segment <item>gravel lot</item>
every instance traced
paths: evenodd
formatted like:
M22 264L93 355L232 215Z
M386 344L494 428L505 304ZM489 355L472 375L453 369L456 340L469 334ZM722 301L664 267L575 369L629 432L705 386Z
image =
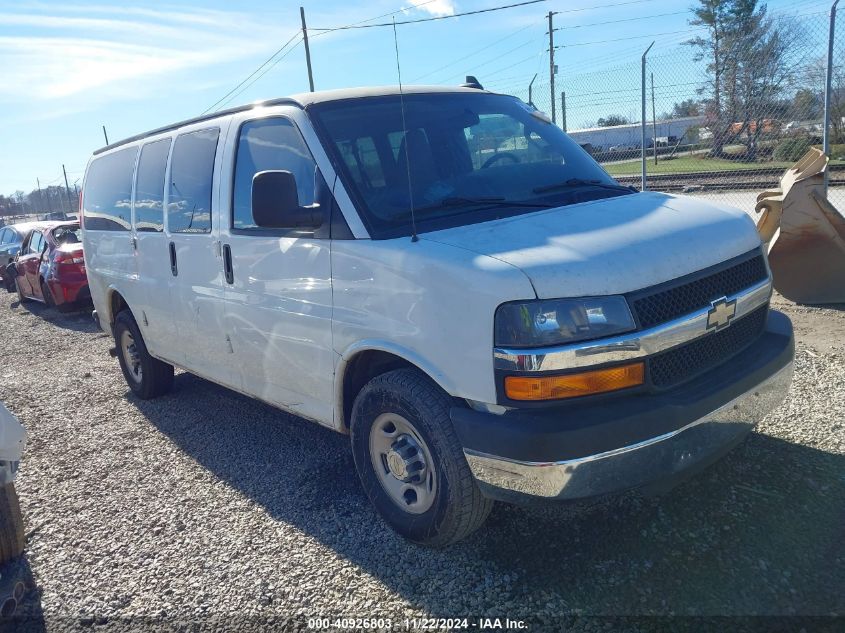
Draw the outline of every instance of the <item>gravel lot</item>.
M440 552L409 545L380 522L359 487L346 438L185 373L178 373L172 395L146 403L132 397L109 350L112 341L92 324L87 311L66 315L36 304L19 305L15 295L0 293L0 397L29 430L29 444L17 482L28 532L27 553L19 565L4 574L29 574L34 587L22 609L36 628L118 629L122 623L195 622L241 630L249 624L306 629L309 616L349 616L390 618L492 616L530 619L532 630L553 630L565 623L572 630L618 630L609 622L588 616L709 615L845 615L845 310L822 310L776 301L794 319L799 339L795 383L788 401L733 453L701 475L658 499L631 494L598 503L527 509L497 504L486 526L466 542ZM629 630L647 630L649 621L628 621Z

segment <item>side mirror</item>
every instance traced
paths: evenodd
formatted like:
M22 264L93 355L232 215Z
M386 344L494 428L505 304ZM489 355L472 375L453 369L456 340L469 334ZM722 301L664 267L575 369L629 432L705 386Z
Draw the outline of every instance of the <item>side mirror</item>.
M18 277L18 273L15 262L10 262L5 268L5 277L11 279Z
M256 225L263 228L315 230L324 224L324 215L319 205L300 206L295 178L291 172L284 170L270 170L258 172L254 175L252 183L252 214Z

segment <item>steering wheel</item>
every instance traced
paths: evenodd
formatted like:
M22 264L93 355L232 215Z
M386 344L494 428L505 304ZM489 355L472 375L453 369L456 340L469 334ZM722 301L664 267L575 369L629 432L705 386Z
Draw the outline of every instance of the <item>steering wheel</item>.
M510 152L500 152L495 154L489 158L482 164L481 168L485 169L491 166L500 160L504 159L508 159L514 163L519 163L520 159L514 154Z

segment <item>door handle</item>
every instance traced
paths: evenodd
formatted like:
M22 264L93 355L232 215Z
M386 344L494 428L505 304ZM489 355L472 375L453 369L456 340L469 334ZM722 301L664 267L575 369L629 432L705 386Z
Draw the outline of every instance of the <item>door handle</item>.
M223 253L224 271L226 280L230 285L234 283L234 278L233 271L231 250L230 245L224 243L223 248Z
M176 250L174 242L170 242L169 245L170 262L171 272L173 276L178 276L178 268L177 261Z

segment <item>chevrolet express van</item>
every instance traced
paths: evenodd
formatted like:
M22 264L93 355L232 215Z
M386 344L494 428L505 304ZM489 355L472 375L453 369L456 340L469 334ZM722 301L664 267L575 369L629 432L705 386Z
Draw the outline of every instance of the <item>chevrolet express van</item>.
M661 487L710 463L735 445L784 398L792 376L793 336L788 317L770 309L771 275L755 226L744 213L690 198L632 190L617 183L549 118L516 98L474 88L406 87L318 92L222 111L132 137L96 151L87 168L83 197L84 246L96 319L115 338L117 358L130 388L139 398L153 398L170 390L175 366L350 436L356 471L373 505L388 524L411 541L439 547L460 540L482 525L494 501L575 500L641 486Z

